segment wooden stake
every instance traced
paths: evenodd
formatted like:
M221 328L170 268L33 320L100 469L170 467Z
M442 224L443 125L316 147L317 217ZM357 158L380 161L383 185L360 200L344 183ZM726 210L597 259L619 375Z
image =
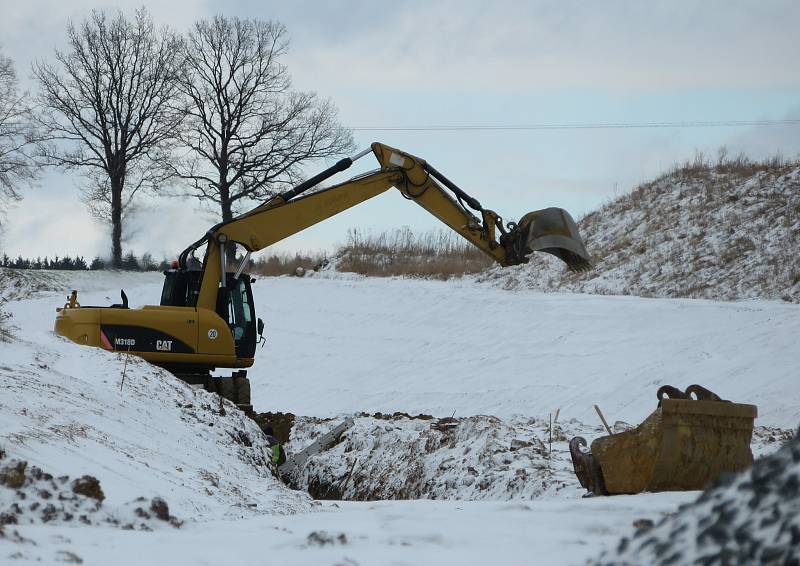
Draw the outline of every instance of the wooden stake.
M613 435L614 434L608 425L598 405L594 403L594 407L602 422L609 435Z
M123 371L122 378L120 386L120 391L122 391L124 383L129 356L130 348L128 345L128 349L126 353L124 367L123 366Z

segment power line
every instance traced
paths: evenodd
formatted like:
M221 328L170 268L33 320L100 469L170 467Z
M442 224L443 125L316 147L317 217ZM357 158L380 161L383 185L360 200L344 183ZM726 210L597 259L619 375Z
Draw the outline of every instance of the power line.
M492 131L552 130L626 129L669 128L735 127L774 126L793 126L800 125L800 119L784 119L782 120L748 120L704 121L655 122L579 123L529 124L487 125L450 125L390 126L358 126L349 128L354 131Z

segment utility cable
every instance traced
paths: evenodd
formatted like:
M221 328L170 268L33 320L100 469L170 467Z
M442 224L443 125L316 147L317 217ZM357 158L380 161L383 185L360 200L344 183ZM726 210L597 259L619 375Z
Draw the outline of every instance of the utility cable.
M571 123L556 123L489 125L430 125L408 126L357 126L349 128L354 131L500 131L545 130L580 130L603 129L637 129L660 128L691 128L714 127L753 127L796 126L800 125L800 119L785 119L781 120L742 120L706 121L650 122Z

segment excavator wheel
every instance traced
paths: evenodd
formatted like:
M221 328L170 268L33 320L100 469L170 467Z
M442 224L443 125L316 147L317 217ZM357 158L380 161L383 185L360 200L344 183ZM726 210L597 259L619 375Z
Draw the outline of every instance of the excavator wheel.
M234 403L237 403L236 391L234 382L234 378L228 378L224 377L218 379L219 388L218 393L224 398L229 400Z
M233 378L233 382L235 395L235 402L240 405L251 405L251 389L248 377L238 376Z

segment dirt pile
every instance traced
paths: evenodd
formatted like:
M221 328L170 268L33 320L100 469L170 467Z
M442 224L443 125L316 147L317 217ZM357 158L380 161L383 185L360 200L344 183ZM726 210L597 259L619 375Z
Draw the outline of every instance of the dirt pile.
M548 422L536 419L517 419L506 421L487 416L435 420L427 416L413 417L399 415L356 416L354 426L344 434L336 446L310 458L304 467L288 480L292 487L305 490L318 499L370 500L391 499L421 499L503 500L536 498L547 492L569 488L578 493L579 487L573 477L567 449L567 437L560 425L553 428L552 453L549 448ZM302 449L344 419L319 419L297 416L287 452L291 454Z
M757 460L751 469L744 473L725 477L718 485L702 494L697 501L684 507L676 514L665 518L657 526L640 528L631 538L623 538L615 551L604 554L595 564L602 565L669 564L800 564L800 436L796 436L774 454Z
M118 508L110 509L104 506L105 495L99 482L95 477L87 475L74 479L67 476L56 477L25 461L6 457L4 452L0 449L0 525L16 525L49 523L56 524L80 523L87 525L113 525L124 529L151 530L166 525L178 528L182 522L170 514L168 504L161 498L138 498Z
M258 413L252 416L253 420L258 424L260 429L264 432L268 427L272 428L273 436L281 443L286 444L289 442L293 425L294 425L295 415L291 413L270 412Z
M5 268L0 268L0 298L10 301L27 298L48 292L65 290L67 286L64 280L64 276L59 272L30 270L21 270Z

